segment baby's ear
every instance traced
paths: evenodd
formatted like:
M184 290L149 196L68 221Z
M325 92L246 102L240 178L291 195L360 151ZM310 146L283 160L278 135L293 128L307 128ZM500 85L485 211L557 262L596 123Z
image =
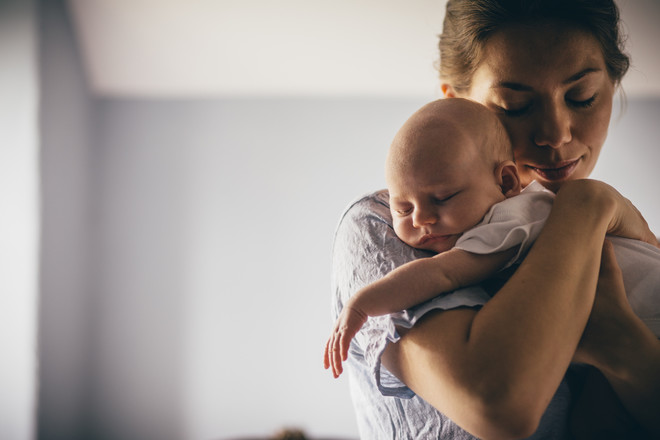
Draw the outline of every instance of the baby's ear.
M499 164L496 168L495 172L497 181L501 188L503 194L508 198L520 194L522 186L518 172L518 170L514 162L510 160L506 160Z

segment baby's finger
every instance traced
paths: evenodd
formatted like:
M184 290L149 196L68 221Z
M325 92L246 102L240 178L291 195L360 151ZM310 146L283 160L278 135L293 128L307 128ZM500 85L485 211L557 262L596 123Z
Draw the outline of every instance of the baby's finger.
M329 350L330 339L329 338L325 345L324 350L323 361L324 369L328 369L330 367Z
M335 335L333 343L334 343L333 348L333 368L335 377L339 377L343 371L342 364L341 355L340 338Z
M341 358L344 361L348 360L347 359L348 353L348 349L350 344L350 340L345 333L342 333L340 340L340 344Z
M335 353L334 347L335 345L335 333L333 332L328 344L328 354L329 360L333 375L335 378L337 377L335 364L336 366Z

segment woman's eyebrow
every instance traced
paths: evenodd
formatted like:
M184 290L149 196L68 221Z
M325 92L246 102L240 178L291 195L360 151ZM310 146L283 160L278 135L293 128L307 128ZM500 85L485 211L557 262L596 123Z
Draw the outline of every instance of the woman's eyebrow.
M521 83L506 81L503 81L496 83L491 86L492 89L500 88L504 88L516 91L533 91L532 87ZM603 70L599 68L587 68L571 76L562 82L564 85L573 83L579 80L585 76L591 73L597 72L601 72Z
M564 81L563 84L569 84L577 81L587 75L591 73L597 72L601 72L603 70L599 68L587 68L583 70L574 75L573 75Z
M493 89L500 88L505 88L510 89L516 91L531 91L534 89L531 87L520 83L503 81L494 84L490 87Z

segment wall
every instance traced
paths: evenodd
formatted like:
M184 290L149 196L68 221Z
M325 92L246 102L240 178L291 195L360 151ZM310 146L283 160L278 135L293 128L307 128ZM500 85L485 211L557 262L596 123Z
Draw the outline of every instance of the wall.
M342 210L352 198L383 185L382 158L397 127L420 102L376 100L293 100L153 101L103 100L100 107L100 155L97 163L102 179L100 267L104 270L94 321L99 327L99 366L104 366L103 380L117 407L129 411L158 411L176 418L178 413L184 414L185 438L219 438L249 434L269 434L285 425L300 426L314 434L357 435L345 379L336 382L321 366L322 347L329 328L329 279L332 233ZM184 398L179 408L154 397L154 393Z
M345 378L334 380L321 366L322 346L330 326L329 258L333 231L342 210L353 197L383 186L383 155L395 131L414 109L433 97L402 99L317 99L145 100L89 98L73 36L61 2L42 3L41 98L42 257L41 268L39 438L152 439L205 439L268 434L285 425L302 427L312 435L358 437ZM614 123L595 176L611 182L638 205L656 231L660 231L660 211L653 193L660 179L657 175L660 101L630 99L626 114ZM28 250L34 243L36 218L36 130L22 129L35 123L35 60L23 58L7 91L25 111L7 133L16 135L3 144L1 165L11 163L17 180L1 185L4 197L25 197L18 228L2 228ZM20 343L6 342L18 359L3 385L20 386L20 399L2 392L2 425L23 431L8 438L29 438L31 381L34 319L34 254L3 254L3 259L20 265L15 277L21 303L7 303L18 326L2 333L26 335ZM7 113L17 107L13 104L0 109Z
M90 281L90 258L89 239L91 228L90 198L93 194L90 165L92 132L94 123L94 103L89 95L81 62L67 16L61 1L45 0L39 3L40 77L40 124L41 224L39 347L40 367L39 372L38 437L44 439L73 439L85 437L90 415L89 400L89 337L95 330L93 323L89 321Z
M382 168L384 153L396 129L422 101L412 100L236 100L216 101L153 101L103 100L101 105L100 158L102 214L101 293L93 321L100 325L103 376L119 408L161 408L164 414L178 415L173 405L136 396L159 393L181 394L185 438L222 438L237 435L269 433L283 425L302 426L313 434L357 436L345 380L334 381L320 366L321 348L329 326L329 259L332 233L342 209L353 197L383 186ZM655 147L660 101L630 101L624 117L615 120L597 172L638 203L656 230L660 231L660 210L653 197L638 189L642 184L657 189L660 177L653 171L659 157Z
M37 31L35 8L33 1L5 0L0 3L0 103L0 266L0 350L2 354L2 366L0 370L0 439L28 440L33 436L37 362L36 354L39 204L38 143L37 135L38 81Z
M591 177L607 182L632 201L645 217L654 233L660 237L660 204L657 192L660 187L660 174L657 169L660 162L660 149L658 145L660 137L660 98L648 98L632 97L627 99L626 104L621 106L619 102L615 102L615 111L611 121L609 133L598 164Z

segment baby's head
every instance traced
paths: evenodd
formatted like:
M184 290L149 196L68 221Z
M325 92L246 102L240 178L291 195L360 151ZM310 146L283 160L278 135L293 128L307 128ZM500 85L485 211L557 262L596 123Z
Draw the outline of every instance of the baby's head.
M440 253L451 249L462 234L479 223L492 205L520 192L521 186L513 156L510 142L505 129L495 115L481 104L460 98L437 100L424 106L410 117L396 135L389 151L386 163L386 178L390 196L390 207L395 231L401 240L414 247Z

